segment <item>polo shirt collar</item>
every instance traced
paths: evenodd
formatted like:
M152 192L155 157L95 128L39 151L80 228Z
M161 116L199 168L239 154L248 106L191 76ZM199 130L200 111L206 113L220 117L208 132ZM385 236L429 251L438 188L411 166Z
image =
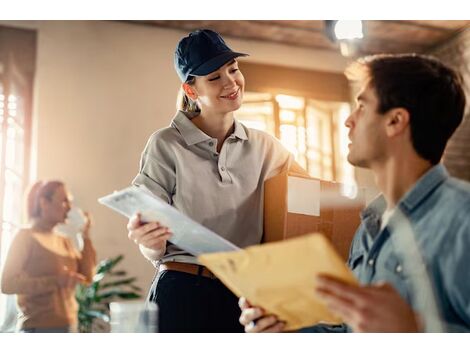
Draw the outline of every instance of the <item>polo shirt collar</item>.
M234 131L231 135L241 140L248 140L248 137L246 133L245 127L236 119L234 119Z
M211 137L206 134L194 125L191 121L185 114L183 111L179 110L176 114L172 121L172 126L176 128L181 134L188 146L192 145L212 139Z
M171 125L177 129L181 134L188 146L200 143L211 139L213 138L209 136L192 123L190 119L187 117L183 111L178 111L172 121ZM248 138L244 126L238 121L234 118L234 132L227 138L237 138L241 140L247 140Z

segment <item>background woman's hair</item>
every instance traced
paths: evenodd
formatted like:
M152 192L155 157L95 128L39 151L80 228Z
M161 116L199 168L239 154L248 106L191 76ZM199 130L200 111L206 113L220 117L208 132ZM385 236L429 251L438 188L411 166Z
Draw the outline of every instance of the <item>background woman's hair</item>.
M40 199L43 198L51 199L56 189L64 185L63 181L52 180L50 181L38 181L31 185L28 190L26 194L26 212L28 220L41 217Z
M180 88L177 99L177 110L180 110L186 113L190 117L194 117L200 114L201 110L197 104L197 102L193 101L187 96L182 87L180 87ZM187 81L185 83L192 85L195 83L196 77L194 76L189 76Z

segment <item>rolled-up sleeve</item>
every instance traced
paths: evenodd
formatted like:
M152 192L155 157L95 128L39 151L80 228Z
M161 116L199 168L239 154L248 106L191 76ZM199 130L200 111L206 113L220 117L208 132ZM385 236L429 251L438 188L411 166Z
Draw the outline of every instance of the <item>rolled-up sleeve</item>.
M269 143L269 147L265 158L267 166L266 179L268 179L277 175L285 170L290 169L294 164L296 168L293 170L298 172L302 168L295 161L293 154L288 151L281 143L280 141L270 135L268 139Z
M450 322L445 322L446 330L450 332L470 332L470 277L469 275L470 261L469 253L470 249L470 221L466 218L458 222L459 226L453 240L449 240L443 249L439 258L441 265L443 285L446 292L448 292L448 299L453 310L462 323Z
M158 133L156 133L150 137L150 138L141 157L139 172L132 182L133 185L139 186L143 185L151 191L152 193L166 201L167 203L172 204L172 197L175 191L176 181L176 176L175 169L170 151L164 146L164 142L158 139Z

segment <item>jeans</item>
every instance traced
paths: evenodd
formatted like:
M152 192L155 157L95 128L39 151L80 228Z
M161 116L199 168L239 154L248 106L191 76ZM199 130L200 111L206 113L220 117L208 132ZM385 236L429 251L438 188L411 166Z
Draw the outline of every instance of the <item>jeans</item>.
M238 306L238 298L218 280L177 271L162 271L152 285L149 295L149 300L157 303L159 310L159 332L243 332L243 328L238 320L241 312Z

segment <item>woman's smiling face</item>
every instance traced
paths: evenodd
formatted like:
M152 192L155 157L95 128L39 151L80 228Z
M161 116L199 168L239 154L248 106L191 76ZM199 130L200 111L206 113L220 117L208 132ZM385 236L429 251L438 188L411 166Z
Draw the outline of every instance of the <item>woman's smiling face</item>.
M197 100L202 112L209 110L219 113L227 113L238 110L242 103L245 82L244 77L238 68L238 64L236 60L232 60L227 63L217 70L205 76L196 77L195 83L191 87L195 92L197 96Z

